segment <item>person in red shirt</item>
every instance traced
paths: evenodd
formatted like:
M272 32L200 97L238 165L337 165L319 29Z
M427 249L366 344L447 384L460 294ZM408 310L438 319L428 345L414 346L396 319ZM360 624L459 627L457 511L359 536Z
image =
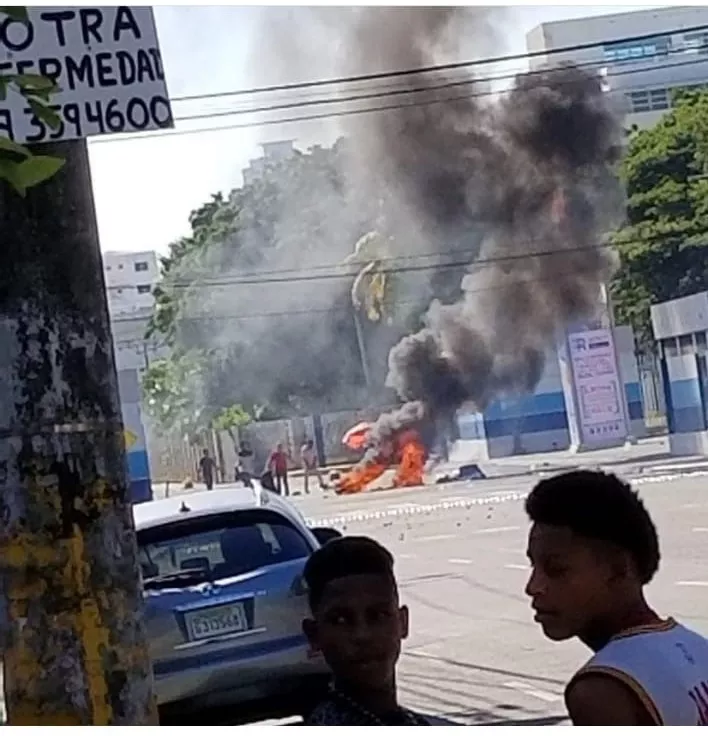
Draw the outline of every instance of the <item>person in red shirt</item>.
M279 494L284 493L285 497L289 495L288 467L289 461L289 456L285 449L283 444L279 443L271 454L267 464L267 468L272 474L275 481L276 490Z

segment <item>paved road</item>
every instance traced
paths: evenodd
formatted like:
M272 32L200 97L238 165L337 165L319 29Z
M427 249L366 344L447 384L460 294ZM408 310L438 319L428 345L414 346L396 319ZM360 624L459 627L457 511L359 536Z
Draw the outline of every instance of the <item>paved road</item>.
M523 589L528 571L524 553L527 524L521 500L534 481L530 478L510 478L479 483L362 495L345 499L308 498L297 501L308 516L335 524L347 532L372 535L390 548L396 557L403 598L412 611L412 632L401 666L401 691L406 704L458 724L551 724L563 722L562 684L587 655L579 643L552 644L544 639L532 621ZM644 476L640 487L660 530L663 554L661 571L650 589L650 600L662 613L671 614L708 635L708 573L705 562L708 555L708 493L703 476L669 480L666 474Z

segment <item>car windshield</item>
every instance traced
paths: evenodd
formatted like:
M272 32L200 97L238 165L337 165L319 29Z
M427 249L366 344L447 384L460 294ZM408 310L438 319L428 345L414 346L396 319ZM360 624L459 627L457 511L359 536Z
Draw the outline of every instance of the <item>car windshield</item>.
M307 557L312 550L309 542L288 520L273 512L246 511L190 520L181 520L177 523L138 532L140 571L146 586L157 587L162 583L172 586L190 585L207 580L218 580L244 574L265 566Z

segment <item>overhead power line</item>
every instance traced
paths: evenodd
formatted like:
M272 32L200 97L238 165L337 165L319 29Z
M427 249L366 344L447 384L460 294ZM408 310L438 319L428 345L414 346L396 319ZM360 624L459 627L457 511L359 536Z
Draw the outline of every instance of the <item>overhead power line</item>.
M451 260L434 264L402 265L383 269L386 273L393 274L428 271L437 271L449 268L472 268L476 269L511 262L536 258L554 257L558 258L575 254L597 250L610 250L618 247L647 242L643 239L639 240L628 239L617 243L601 243L558 250L542 250L526 253L484 257L478 258L470 252L470 257L466 259ZM301 271L301 275L282 276L282 271L264 271L257 277L242 276L234 278L213 278L197 281L176 280L168 283L168 287L181 288L203 288L223 286L254 285L281 283L290 284L300 282L313 282L355 278L360 271L361 267L354 269L330 273L308 274ZM656 237L658 241L671 237L671 233Z
M329 314L333 313L350 314L354 308L352 304L345 307L330 306L326 307L314 307L303 309L290 309L286 311L253 312L245 314L222 314L178 315L175 320L181 322L222 321L236 321L269 318L280 318L294 316L305 316L315 314ZM566 271L555 274L553 278L541 278L537 277L521 278L510 283L511 286L517 285L549 283L557 280L560 275L572 275L573 271ZM426 306L425 300L392 300L384 302L384 306L392 307L403 306ZM497 290L497 286L485 286L466 290L466 294L484 293ZM146 318L132 317L126 317L116 321L125 322L136 321L145 322ZM435 298L431 297L430 302Z
M517 71L499 75L484 77L470 77L460 80L442 82L438 84L408 88L400 88L335 97L322 97L313 99L284 102L265 106L207 112L176 116L175 121L185 121L211 119L226 117L258 114L323 105L339 104L399 96L429 93L441 90L501 81L513 80L522 72ZM705 60L693 59L686 61L641 68L645 72L660 69L668 69L705 63ZM605 67L605 62L591 62L584 64L578 64L577 67L586 70ZM637 72L636 68L606 74L609 78ZM481 90L468 96L472 98L497 94L489 90ZM532 77L547 73L546 70L530 70L522 73L527 77ZM667 57L667 53L657 53L643 58L642 62L657 58ZM691 51L708 50L708 45L694 47ZM686 53L682 48L668 53Z
M478 258L480 250L467 248L454 249L423 254L405 254L368 260L376 260L384 264L383 271L389 274L411 271L433 271L448 267L460 268L460 263L467 267L482 268L500 263L532 258L558 256L593 250L616 249L620 247L654 242L659 243L668 238L677 237L685 238L708 235L706 232L688 232L675 233L658 233L646 238L629 238L618 241L551 251L540 251L504 256ZM180 279L160 282L154 286L164 285L168 288L199 289L215 286L229 286L289 282L326 280L336 278L356 278L363 264L347 264L341 263L316 264L304 269L266 269L257 271L243 272L237 276L217 279L213 278L200 279L198 274L192 280ZM440 262L432 264L420 264L414 267L400 266L386 267L389 263L415 260L420 258L437 258ZM106 285L107 290L120 289L131 290L132 285ZM316 274L310 272L330 269L334 273ZM538 240L528 240L529 244L542 241ZM443 260L456 257L458 260ZM466 260L460 260L463 256L467 256Z
M498 93L489 90L481 90L451 97L438 97L422 100L414 100L370 107L356 108L303 115L181 130L167 130L144 133L129 134L114 138L100 137L93 140L92 144L102 144L134 140L139 140L199 134L306 122L350 116L441 104L493 96ZM242 111L228 111L198 114L176 118L177 121L182 121L274 111L291 107L302 107L325 104L337 104L354 98L346 98L293 103ZM623 69L606 75L609 79L632 74L685 67L706 63L706 59L693 59L680 62L644 67L640 70L634 69ZM409 91L403 92L395 91L364 96L366 97L389 97L401 94L413 94ZM467 82L440 84L439 89L467 84L473 84L481 80L471 80ZM703 77L695 80L682 80L677 86L686 85L707 80ZM514 78L517 74L489 78L498 80ZM541 73L532 70L527 74ZM436 90L428 88L426 92Z
M662 36L694 33L708 30L708 24L684 28L676 28L658 33L645 34L572 45L550 49L478 59L383 72L327 78L306 81L239 89L231 91L204 95L187 95L173 98L173 101L189 101L230 96L242 96L307 89L319 87L373 81L469 68L549 56L554 56L588 50L610 44L624 44L652 40Z

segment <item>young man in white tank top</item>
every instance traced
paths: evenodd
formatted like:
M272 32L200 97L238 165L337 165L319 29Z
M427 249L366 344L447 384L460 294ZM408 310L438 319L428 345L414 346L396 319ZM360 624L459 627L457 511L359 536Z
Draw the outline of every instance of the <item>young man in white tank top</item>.
M526 500L526 511L532 523L527 547L532 570L526 589L538 622L549 639L559 641L577 637L593 651L593 657L569 680L564 696L570 717L575 726L646 725L685 726L708 725L708 640L671 619L661 619L647 604L643 589L657 573L660 556L656 528L638 495L614 475L591 471L575 471L540 481Z

